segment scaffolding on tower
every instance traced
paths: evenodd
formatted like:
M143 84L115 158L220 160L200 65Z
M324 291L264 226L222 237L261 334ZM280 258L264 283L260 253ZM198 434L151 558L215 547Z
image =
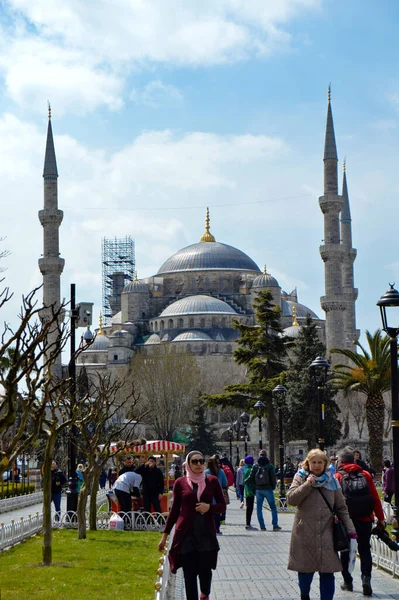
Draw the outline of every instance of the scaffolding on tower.
M102 238L102 305L103 315L105 322L121 310L121 295L126 282L134 280L135 266L135 246L134 241L129 235L124 238Z

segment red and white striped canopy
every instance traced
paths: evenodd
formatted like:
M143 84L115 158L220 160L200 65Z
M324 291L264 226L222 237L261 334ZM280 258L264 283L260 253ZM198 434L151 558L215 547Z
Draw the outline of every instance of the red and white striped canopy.
M123 452L129 454L127 453L141 454L145 453L174 452L178 452L185 453L185 445L174 442L163 440L157 440L155 441L148 441L146 444L129 447L124 448ZM115 451L117 448L116 444L112 444L110 448L111 452Z

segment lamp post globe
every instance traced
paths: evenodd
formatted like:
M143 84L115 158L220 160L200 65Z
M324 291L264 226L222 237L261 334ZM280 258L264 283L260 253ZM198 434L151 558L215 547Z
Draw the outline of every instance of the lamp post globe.
M394 288L394 284L390 284L390 289L378 300L377 305L380 309L382 325L383 330L386 332L390 339L391 386L392 435L393 458L394 470L395 502L393 509L394 517L392 533L395 537L399 542L399 531L398 527L399 511L399 401L398 394L399 390L398 381L398 348L397 337L399 333L399 328L397 324L399 323L399 292Z
M244 412L240 415L240 420L244 428L244 446L245 458L248 454L248 443L247 428L250 420L250 416L248 413Z
M279 383L272 391L272 394L276 402L278 410L279 439L279 451L280 473L280 489L279 493L280 499L280 505L282 509L286 506L286 502L284 480L284 448L283 425L283 406L284 408L287 393L287 389Z
M257 401L254 406L254 408L259 420L259 434L258 432L259 440L259 450L261 450L263 446L262 441L262 417L264 413L266 406L261 400L257 400Z
M317 387L318 401L319 425L319 438L318 440L319 448L324 451L325 445L324 430L325 416L324 393L324 388L327 381L328 373L330 366L329 362L324 358L320 356L313 360L313 361L309 367L313 381Z

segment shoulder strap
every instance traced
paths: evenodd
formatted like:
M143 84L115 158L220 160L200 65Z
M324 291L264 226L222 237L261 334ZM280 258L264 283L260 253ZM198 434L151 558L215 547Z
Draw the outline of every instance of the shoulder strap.
M329 503L326 498L322 492L323 491L319 488L316 488L321 495L323 499L327 505L332 514L335 515L335 512L331 507Z

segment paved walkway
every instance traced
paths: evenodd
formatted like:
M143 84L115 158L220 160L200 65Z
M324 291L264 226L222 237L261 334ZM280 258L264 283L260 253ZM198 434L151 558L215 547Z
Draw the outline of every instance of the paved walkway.
M239 503L230 491L231 503L228 507L226 524L222 527L223 535L218 537L221 550L219 554L218 567L213 577L211 600L263 600L267 599L294 600L300 598L297 582L297 574L287 570L288 552L293 518L293 514L279 514L279 523L282 527L282 531L276 532L271 531L271 514L267 510L265 516L266 532L245 530L245 509L239 510ZM374 591L373 598L390 599L399 600L399 581L386 573L373 568L372 586ZM359 567L357 562L354 574L354 593L344 592L340 590L341 575L337 573L335 600L354 600L363 599ZM176 589L170 597L171 600L185 600L184 587L181 568L176 576ZM319 598L318 576L316 573L311 591L311 599ZM256 504L251 524L257 527Z

